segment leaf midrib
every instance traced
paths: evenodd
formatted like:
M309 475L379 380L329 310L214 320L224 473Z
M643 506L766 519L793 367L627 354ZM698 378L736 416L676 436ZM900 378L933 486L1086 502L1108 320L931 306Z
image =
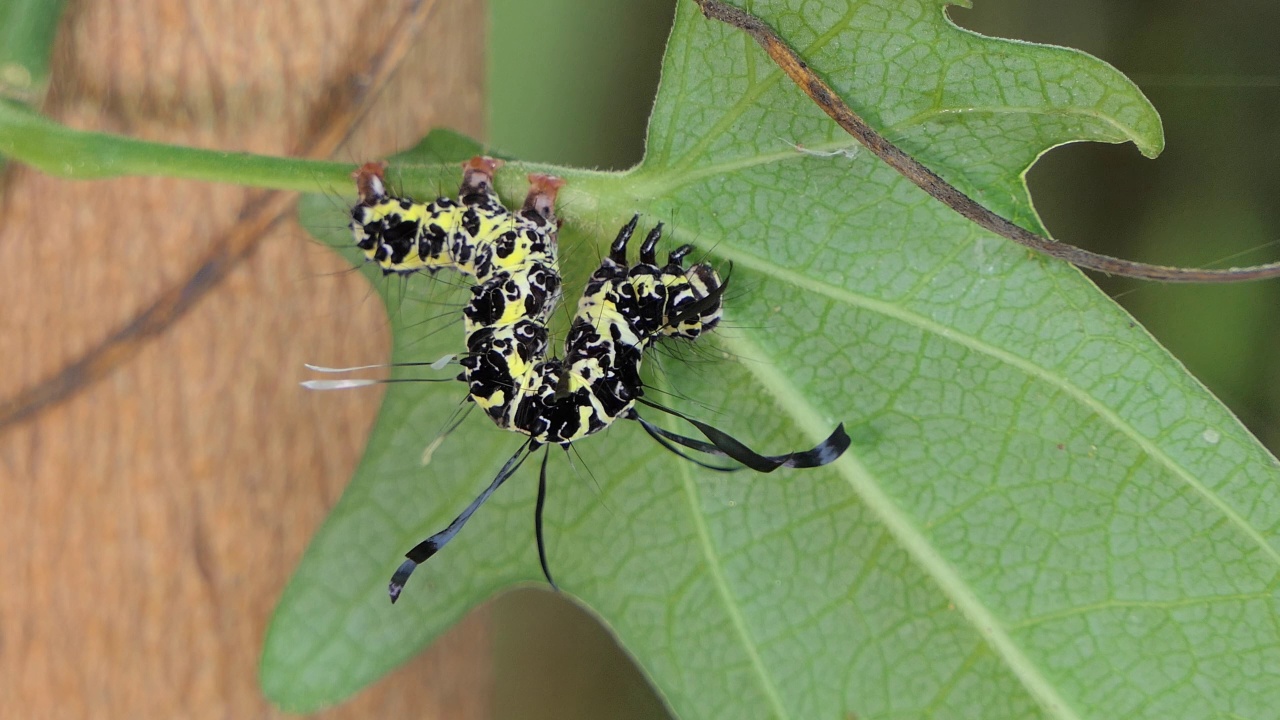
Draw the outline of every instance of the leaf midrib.
M1003 624L949 562L945 560L901 508L884 492L874 476L849 452L833 464L853 491L878 518L904 549L968 619L973 627L1004 660L1010 669L1044 708L1063 720L1084 720L1066 702L1057 689L1006 631ZM742 356L756 361L743 363L788 415L811 436L821 437L824 431L824 421L787 377L778 372L760 346L746 339L750 332L744 331L725 343Z
M790 718L783 703L781 696L760 654L758 645L750 631L738 601L734 595L725 576L721 557L712 540L698 497L696 485L687 465L682 463L680 472L691 519L714 587L717 593L755 673L760 678L760 688L773 710L774 716L780 719Z
M1280 553L1234 509L1107 406L1064 377L995 346L890 303L855 293L770 263L757 256L735 249L729 240L724 238L708 244L715 255L842 304L877 312L994 359L1060 390L1117 430L1213 506L1280 567ZM838 470L855 492L916 561L958 607L1044 708L1065 720L1081 718L1008 632L1010 628L1000 621L962 576L938 551L907 515L881 488L875 477L848 453L837 463ZM776 364L745 331L732 338L722 336L721 341L738 356L760 360L743 363L788 415L812 437L822 437L827 423L787 377L776 371ZM755 648L740 611L729 592L702 519L694 511L700 540L727 609L772 701L780 701ZM686 232L676 229L674 234L682 236Z
M709 253L783 281L799 289L812 292L843 304L873 311L915 327L945 340L949 340L1008 365L1057 388L1096 414L1115 429L1135 443L1144 453L1153 458L1217 509L1280 568L1280 550L1274 547L1231 506L1104 403L1064 377L1007 351L891 303L855 293L769 262L757 256L734 249L731 239L721 238L717 243L708 243ZM820 426L814 425L815 437L822 432ZM724 337L725 344L732 346L734 340ZM681 235L686 233L678 229L672 234Z

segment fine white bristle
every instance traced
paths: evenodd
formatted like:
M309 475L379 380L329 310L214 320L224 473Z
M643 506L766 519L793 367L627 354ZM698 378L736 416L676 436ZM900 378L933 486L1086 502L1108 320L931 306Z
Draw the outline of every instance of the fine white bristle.
M425 366L435 370L441 370L457 357L453 354L448 354L429 364L424 363L400 364L379 364L338 368L314 365L304 362L305 367L310 370L323 373L342 373L359 371L394 367L398 365L404 365Z
M423 451L420 462L421 466L426 466L431 462L434 452L438 449L445 439L445 435L441 434L431 441Z
M456 355L452 354L443 356L432 363L429 367L435 370L439 370L443 369L451 362L455 359Z
M340 373L381 368L388 367L383 364L339 368L320 366L304 363L304 367L310 370L323 373Z
M348 379L346 380L310 380L301 382L302 386L308 389L315 390L336 390L365 387L381 383L383 381L372 379Z

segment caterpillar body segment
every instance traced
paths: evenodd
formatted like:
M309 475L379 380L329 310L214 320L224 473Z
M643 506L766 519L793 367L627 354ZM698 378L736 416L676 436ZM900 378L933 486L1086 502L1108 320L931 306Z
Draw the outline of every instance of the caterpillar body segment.
M653 249L661 235L661 225L651 231L642 250L642 262L630 266L624 252L637 223L635 218L621 230L612 250L590 278L570 328L563 358L546 358L547 334L541 300L547 283L559 280L554 268L544 263L530 263L520 272L495 273L491 279L473 289L473 298L466 308L468 356L461 362L471 398L502 428L528 435L536 445L566 445L605 429L628 412L643 393L640 368L646 349L665 337L695 338L719 322L722 282L711 266L699 265L685 271L676 260L661 268L653 262Z
M550 257L554 267L555 244L558 228L552 210L556 193L564 181L548 175L529 175L531 190L523 208L514 213L504 207L493 189L493 173L503 164L500 160L478 156L464 163L464 176L457 200L442 196L427 204L389 194L385 181L385 163L367 163L354 173L359 200L351 211L351 226L356 244L364 252L367 260L378 264L385 274L406 274L452 269L483 283L494 271L519 269L523 265Z
M625 250L639 219L635 217L621 230L610 251L588 281L567 337L563 360L551 360L534 369L539 378L534 392L524 394L513 418L513 427L540 443L566 445L607 428L630 411L643 392L640 370L645 351L660 339L674 336L694 338L720 321L720 279L706 264L685 270L677 260L659 268L654 262L654 248L661 236L662 225L653 228L642 246L639 263L629 266ZM710 304L691 317L684 316L684 308L708 299ZM701 278L696 284L688 280L690 273Z
M360 201L353 207L351 225L356 244L364 253L367 261L377 263L385 274L409 274L422 271L433 272L442 268L455 268L453 254L447 243L460 225L461 209L458 203L448 198L441 198L429 204L418 203L409 199L389 195L385 183L385 163L365 163L354 175Z
M558 302L561 287L556 240L559 224L553 212L555 195L564 182L551 176L530 175L530 191L513 224L488 240L486 274L477 276L478 284L471 288L472 297L463 310L467 356L462 359L460 379L468 384L469 397L500 427L511 428L514 411L524 393L538 381L534 371L546 356L548 341L546 323Z

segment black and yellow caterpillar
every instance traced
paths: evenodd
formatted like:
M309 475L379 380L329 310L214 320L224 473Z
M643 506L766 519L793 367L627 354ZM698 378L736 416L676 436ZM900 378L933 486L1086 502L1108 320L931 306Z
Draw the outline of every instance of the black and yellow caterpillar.
M635 419L663 447L709 468L731 470L692 459L675 445L731 459L757 471L821 466L838 458L850 444L842 425L814 449L777 456L761 456L718 429L644 399L640 369L646 351L664 338L695 340L720 323L725 282L709 263L682 264L693 248L687 244L670 253L666 265L657 264L656 248L662 232L661 223L650 232L640 247L638 264L629 264L626 250L638 224L638 215L623 227L583 292L570 328L562 358L547 357L547 321L560 295L554 200L562 181L546 175L530 175L530 191L520 211L507 211L493 191L493 174L501 162L477 156L466 163L458 202L444 197L425 204L387 194L380 164L366 164L355 175L361 201L353 208L351 226L358 246L389 275L454 269L476 280L463 312L467 351L460 362L469 397L500 427L529 436L489 485L449 526L412 548L390 582L389 593L394 603L412 571L452 539L475 511L537 448L569 444L605 429L619 419ZM692 423L710 443L669 432L644 420L634 409L637 401ZM542 572L552 584L541 531L546 487L546 459L544 455L534 518Z

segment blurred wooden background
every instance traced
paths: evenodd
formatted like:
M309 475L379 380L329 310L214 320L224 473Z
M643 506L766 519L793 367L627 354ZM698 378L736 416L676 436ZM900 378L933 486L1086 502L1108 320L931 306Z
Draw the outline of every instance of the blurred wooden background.
M256 688L256 663L267 616L308 538L343 489L377 407L372 394L308 396L295 390L303 361L359 364L384 353L388 340L381 309L356 278L288 222L159 340L124 349L119 369L54 408L0 432L0 716L272 716ZM1049 153L1031 173L1033 193L1049 227L1064 239L1110 253L1162 262L1246 264L1274 259L1280 231L1280 145L1273 138L1280 111L1279 5L1245 0L1133 0L976 0L974 10L949 9L952 19L979 32L1075 46L1110 61L1137 81L1164 116L1170 148L1154 163L1127 146L1075 145ZM71 0L58 48L50 113L76 126L223 149L291 154L350 72L367 67L413 3L360 0L275 3ZM5 177L0 252L6 271L0 286L0 405L84 354L191 272L206 251L234 231L248 193L242 189L154 179L64 183L18 167ZM622 169L638 160L672 0L489 0L494 14L490 47L491 141L526 159ZM467 717L653 717L661 708L591 620L545 593L525 592L497 600L486 620L473 617L430 652L334 713ZM1199 289L1103 280L1110 289L1273 448L1280 446L1278 283ZM411 143L431 125L481 133L486 31L482 2L440 0L410 56L336 158L356 162Z
M373 393L310 395L297 388L304 361L357 364L384 358L390 340L384 314L362 279L300 230L289 212L268 232L253 232L253 251L196 304L151 340L130 333L105 348L100 345L169 289L183 286L206 254L243 230L254 196L243 188L149 178L70 183L11 164L4 185L0 261L7 270L0 286L0 398L13 422L0 428L0 711L4 717L276 717L257 689L257 662L270 612L310 536L341 493L358 458L379 402ZM334 107L396 39L412 2L305 0L254 3L207 0L72 0L60 25L46 112L69 125L165 142L270 154L307 154L298 143L352 108ZM378 157L442 124L479 136L483 131L484 3L434 1L425 25L372 108L334 157L353 161ZM328 716L484 717L489 714L488 628L482 612L461 625L434 649ZM84 357L109 372L95 382L86 369L66 376L72 393L65 403L16 410L11 402Z

